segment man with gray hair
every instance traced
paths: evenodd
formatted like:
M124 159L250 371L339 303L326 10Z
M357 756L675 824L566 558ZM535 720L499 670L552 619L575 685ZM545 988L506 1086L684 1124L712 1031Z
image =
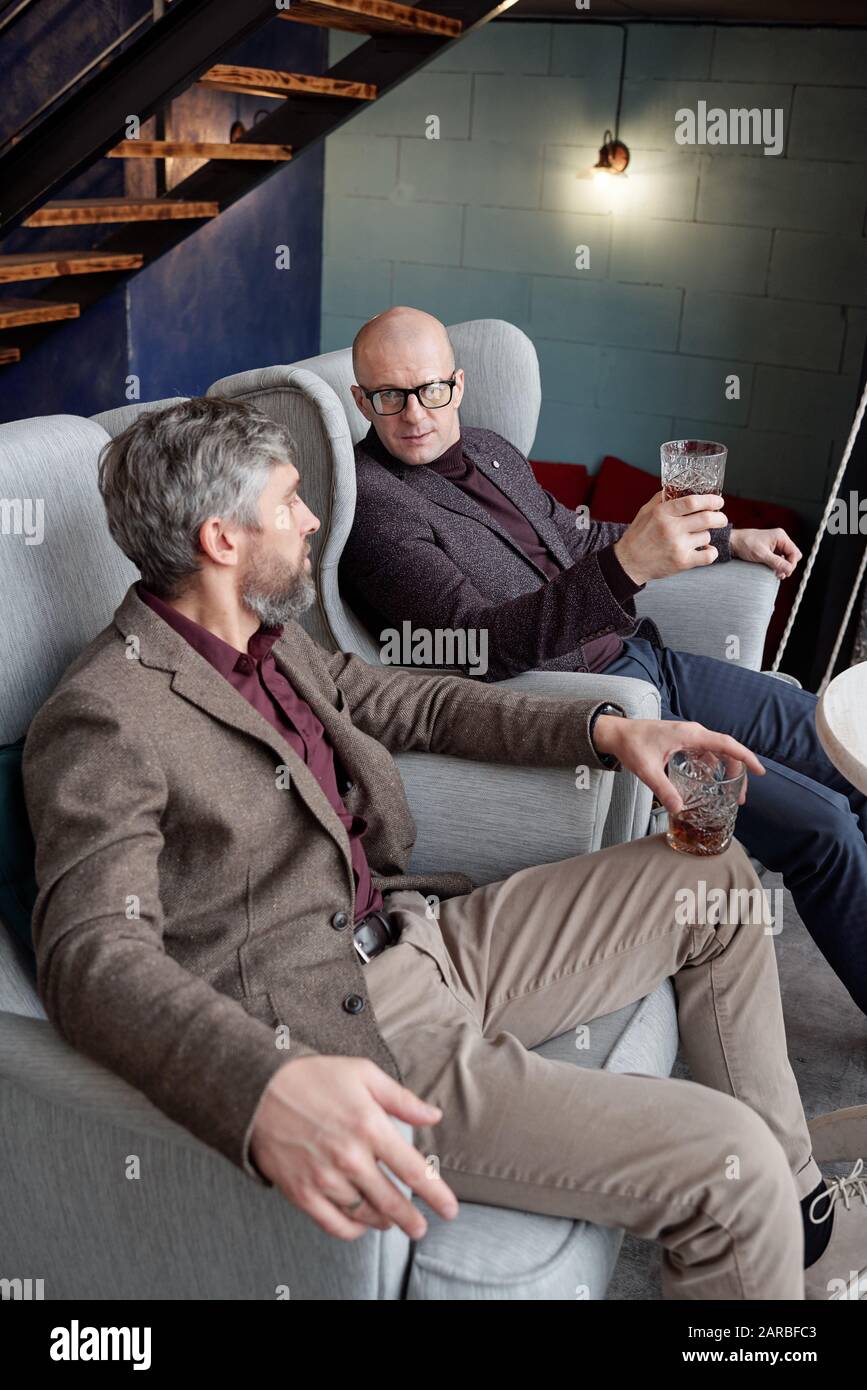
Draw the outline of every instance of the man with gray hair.
M660 836L524 871L477 889L462 872L412 873L409 864L415 830L392 752L414 749L514 764L632 768L674 810L681 804L664 771L674 748L704 748L762 771L750 750L697 724L630 720L613 704L552 700L450 677L384 669L317 646L294 620L314 598L308 545L319 524L301 498L294 446L285 430L248 406L206 398L143 414L104 450L99 476L112 536L141 571L109 625L80 656L33 721L24 752L25 789L37 844L38 897L33 919L40 992L48 1015L68 1041L138 1086L157 1106L262 1183L272 1183L326 1231L344 1240L395 1225L417 1240L427 1224L384 1167L447 1219L457 1215L456 1197L621 1226L663 1244L666 1294L684 1298L827 1298L832 1284L867 1266L867 1206L852 1203L857 1176L826 1186L816 1164L786 1046L772 938L745 923L676 925L675 893L700 880L728 893L753 889L758 881L737 843L711 861L678 857ZM567 1067L530 1050L543 1040L643 997L672 975L693 1082ZM740 1155L741 1181L727 1181L725 1155ZM415 1145L399 1136L393 1116L415 1127ZM423 1155L434 1151L441 1167L433 1181ZM441 899L438 919L428 913L428 895Z

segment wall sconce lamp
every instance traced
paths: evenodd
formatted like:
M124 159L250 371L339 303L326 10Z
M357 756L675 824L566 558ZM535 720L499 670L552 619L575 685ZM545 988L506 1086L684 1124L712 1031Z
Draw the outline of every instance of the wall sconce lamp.
M612 176L625 176L625 171L630 161L630 153L627 146L618 138L619 125L622 103L628 29L622 25L623 35L617 105L613 132L609 129L604 132L603 143L599 150L599 157L592 170L593 178L598 181L606 181Z
M593 174L595 179L607 179L610 175L623 175L630 161L629 150L623 142L613 137L611 130L606 130L604 134L604 144L600 147L598 161L593 167Z

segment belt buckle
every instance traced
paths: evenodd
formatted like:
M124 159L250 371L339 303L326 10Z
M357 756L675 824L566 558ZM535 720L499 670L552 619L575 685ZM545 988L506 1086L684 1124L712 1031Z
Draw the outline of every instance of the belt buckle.
M386 942L376 954L381 954L389 945L393 944L391 926L382 910L374 910L353 929L353 945L364 963L366 964L375 957L368 954L355 937L355 931L369 921L374 918L385 928L387 938Z
M373 958L367 954L364 949L359 943L357 939L353 938L353 945L364 963L368 963Z

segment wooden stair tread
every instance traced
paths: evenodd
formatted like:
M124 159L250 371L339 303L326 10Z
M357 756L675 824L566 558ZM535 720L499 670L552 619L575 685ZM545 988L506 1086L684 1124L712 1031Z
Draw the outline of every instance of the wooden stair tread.
M328 77L229 64L217 64L204 73L197 84L207 88L267 97L281 97L292 92L367 100L375 99L378 91L373 84L336 79Z
M5 365L19 362L21 357L20 349L13 347L0 347L0 365Z
M143 265L143 255L136 253L102 253L98 251L71 251L47 252L0 254L0 283L77 274L138 269Z
M208 142L184 140L139 140L122 141L107 153L109 157L122 158L190 158L277 162L292 159L291 146L282 144L259 144L241 141L234 143Z
M290 9L278 11L277 18L355 32L372 33L407 31L446 37L455 37L461 34L463 26L460 20L387 0L292 0Z
M5 297L0 299L0 328L4 329L32 324L51 322L79 317L80 309L78 303L58 303L36 299Z
M23 225L29 227L84 225L119 222L153 221L212 218L219 214L219 204L215 202L144 198L109 197L50 201L27 219Z

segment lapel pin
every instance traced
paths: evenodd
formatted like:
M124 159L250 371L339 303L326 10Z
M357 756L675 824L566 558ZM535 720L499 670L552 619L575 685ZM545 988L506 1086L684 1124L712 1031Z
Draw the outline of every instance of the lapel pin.
M492 466L495 468L499 468L500 466L499 462L496 459L492 460Z

